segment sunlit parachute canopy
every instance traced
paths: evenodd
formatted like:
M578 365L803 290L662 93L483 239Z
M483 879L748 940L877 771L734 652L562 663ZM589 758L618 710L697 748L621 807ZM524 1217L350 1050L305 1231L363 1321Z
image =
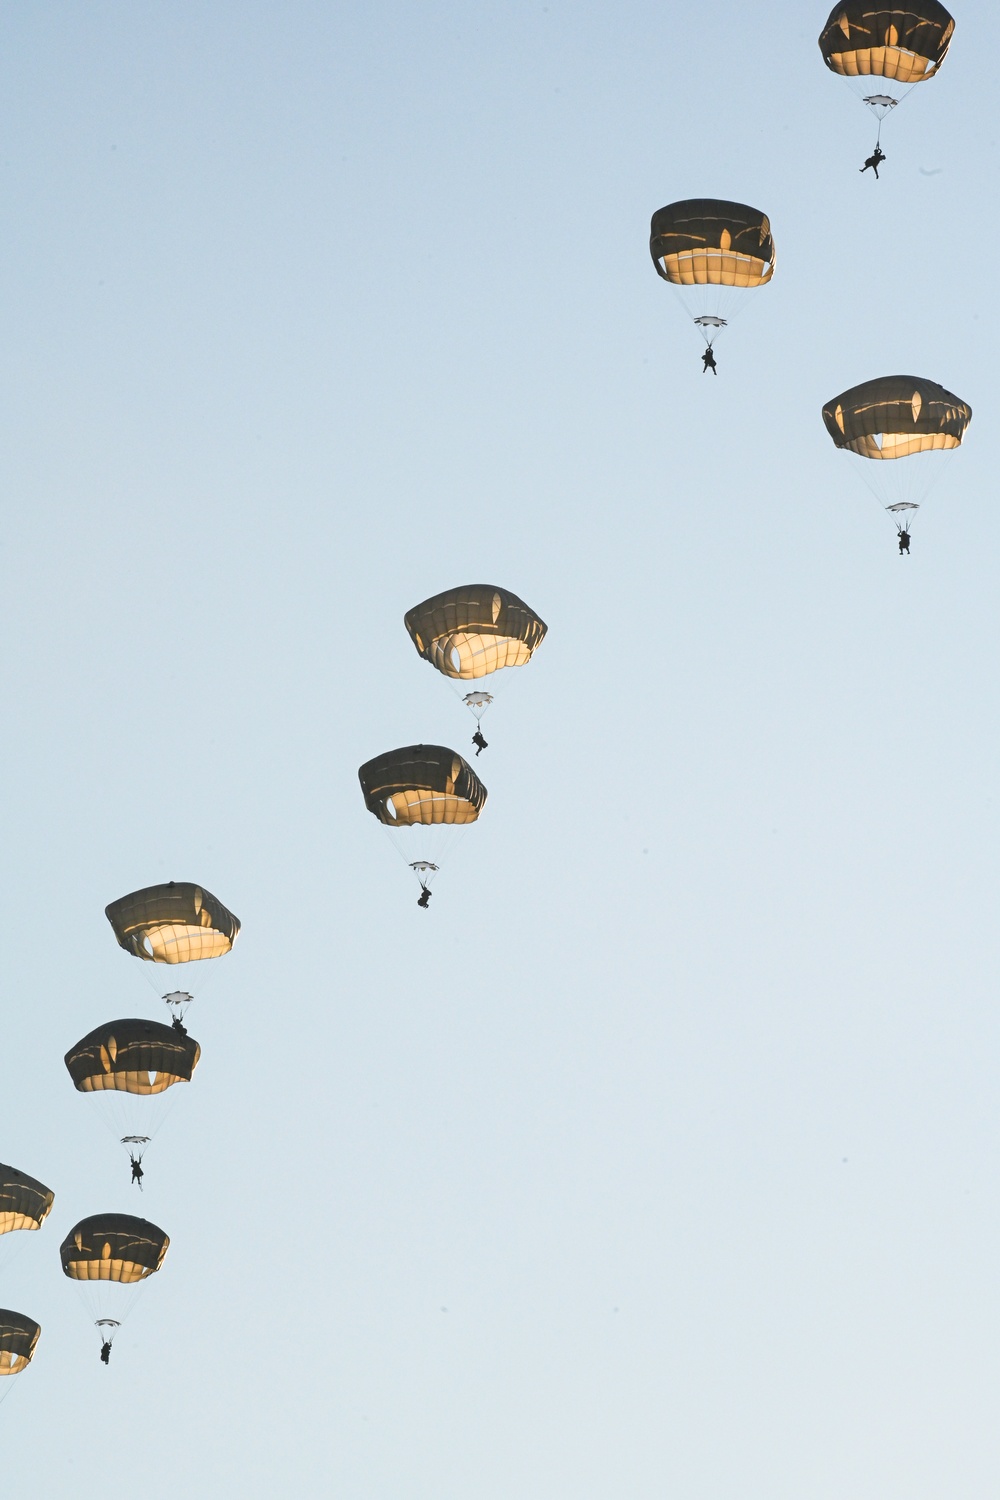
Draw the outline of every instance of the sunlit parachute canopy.
M650 252L660 277L676 285L714 285L749 288L769 282L775 268L775 251L768 216L747 205L715 199L698 199L675 202L654 212L651 223Z
M19 1230L38 1230L51 1209L55 1194L40 1182L15 1168L0 1164L0 1235Z
M40 1332L40 1326L25 1315L6 1309L0 1309L0 1377L19 1373L30 1363Z
M502 668L525 664L546 635L547 626L528 605L510 591L493 585L471 585L444 591L411 608L404 616L404 624L419 654L449 679L477 680Z
M105 910L120 946L135 956L148 961L169 964L219 957L229 952L240 929L240 922L211 893L190 882L170 882L134 892L110 904Z
M69 1233L60 1248L62 1270L67 1277L80 1281L106 1281L130 1284L140 1281L158 1271L169 1244L169 1238L161 1229L146 1220L124 1214L112 1213L91 1216L82 1220Z
M83 1092L116 1090L138 1095L160 1094L178 1081L189 1081L200 1057L200 1047L193 1039L173 1027L142 1019L124 1019L107 1023L91 1032L66 1054L65 1062L76 1088Z
M911 0L905 8L873 3L869 0L848 0L835 6L819 38L819 44L826 66L844 77L879 76L905 84L913 84L933 76L944 60L956 25L949 12L935 0Z
M863 383L832 399L823 407L823 420L836 446L875 460L896 459L920 452L953 449L961 444L972 417L969 405L934 381L910 376L887 376Z
M439 824L467 824L476 820L486 801L487 791L468 763L453 750L441 746L417 745L387 752L362 765L358 773L367 808L383 823L391 827Z

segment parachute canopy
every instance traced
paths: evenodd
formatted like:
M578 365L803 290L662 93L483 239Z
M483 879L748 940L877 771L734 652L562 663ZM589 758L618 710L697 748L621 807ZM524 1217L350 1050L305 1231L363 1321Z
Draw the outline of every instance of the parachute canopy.
M30 1363L40 1332L40 1326L27 1316L5 1309L0 1309L0 1377L19 1373Z
M134 892L110 904L105 910L120 946L133 955L147 961L170 964L217 957L229 952L240 929L239 920L206 890L190 882L170 882Z
M430 745L418 745L387 752L362 765L358 774L367 808L384 824L391 827L439 824L467 824L475 821L486 802L487 791L468 763L450 748Z
M722 200L698 199L678 201L656 211L651 220L650 252L659 276L676 285L715 285L746 288L757 287L769 281L775 268L775 250L767 215L747 205Z
M419 654L450 679L475 680L501 669L527 663L547 632L547 625L515 594L493 585L472 585L444 591L407 610L403 622Z
M947 52L956 25L952 16L937 0L909 0L905 8L875 3L870 0L847 0L834 7L819 38L819 45L827 67L844 77L879 76L908 85L930 78L938 70Z
M69 1233L60 1248L62 1268L65 1276L78 1281L106 1281L130 1284L140 1281L158 1271L169 1244L169 1237L151 1222L125 1214L111 1213L91 1216L80 1221Z
M887 376L863 383L832 399L823 407L823 420L836 446L875 460L896 459L920 452L953 449L961 444L972 417L971 407L935 382L911 376Z
M200 1057L198 1042L170 1026L139 1019L124 1019L107 1023L88 1034L65 1055L65 1063L77 1090L84 1092L117 1090L137 1095L159 1094L177 1082L190 1080Z
M38 1230L51 1209L55 1195L40 1182L13 1167L0 1164L0 1235L17 1230Z

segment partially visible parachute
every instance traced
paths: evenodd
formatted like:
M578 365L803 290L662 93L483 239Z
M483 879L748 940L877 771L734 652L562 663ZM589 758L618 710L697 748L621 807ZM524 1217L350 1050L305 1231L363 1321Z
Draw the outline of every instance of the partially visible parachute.
M654 212L651 222L650 253L659 276L680 291L685 308L710 349L718 332L742 305L744 292L766 285L775 273L776 253L768 215L748 205L724 200L701 198L674 202Z
M65 1056L65 1064L78 1091L99 1096L106 1123L129 1153L132 1162L141 1165L145 1149L162 1123L165 1092L178 1082L189 1082L200 1057L200 1045L181 1028L131 1017L105 1023L80 1040ZM142 1187L142 1171L132 1177Z
M446 678L467 686L480 682L498 671L526 664L546 635L547 626L525 602L508 590L483 583L446 590L409 609L404 616L404 624L418 653ZM493 699L493 694L479 687L460 696L478 721Z
M51 1210L54 1199L54 1193L40 1182L17 1169L0 1163L0 1236L19 1230L38 1230Z
M823 421L836 447L879 465L873 470L867 462L860 473L883 507L892 514L899 530L909 528L909 521L928 492L937 472L925 462L897 465L897 460L954 450L961 445L973 416L969 404L937 383L917 376L885 376L862 383L829 400L823 407Z
M929 79L938 71L947 53L955 27L955 20L938 0L909 0L906 6L873 3L869 0L843 0L834 7L820 35L819 44L826 66L843 77L882 77L907 85Z
M820 35L819 46L827 68L852 82L859 81L856 90L879 121L879 140L882 119L918 83L934 76L945 59L955 27L955 20L938 0L912 0L904 7L865 0L849 0L834 7ZM898 85L897 93L872 91L870 85L860 81L876 77Z
M400 835L395 847L417 875L425 892L438 868L443 835L476 821L487 799L487 790L467 762L456 752L443 746L417 745L386 752L361 766L358 772L366 807L388 829Z
M219 900L202 887L193 883L172 881L133 892L106 906L106 914L120 946L136 958L156 964L197 964L229 954L240 930L240 922ZM192 997L187 991L176 990L162 997L179 1015L183 1014Z
M24 1370L31 1361L40 1333L40 1327L35 1321L21 1314L8 1309L0 1309L0 1377L15 1375Z

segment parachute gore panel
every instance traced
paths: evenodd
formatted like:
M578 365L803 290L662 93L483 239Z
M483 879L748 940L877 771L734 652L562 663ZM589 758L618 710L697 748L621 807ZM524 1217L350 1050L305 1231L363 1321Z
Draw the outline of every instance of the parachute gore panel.
M477 819L487 799L487 790L467 762L455 752L445 747L420 745L387 752L364 764L358 773L367 808L385 825L394 826L471 823Z
M480 678L503 668L525 664L546 635L547 625L519 598L509 591L492 585L472 585L445 591L422 602L405 613L404 624L419 654L448 678L468 680Z
M153 1223L129 1215L112 1213L91 1216L82 1220L69 1233L59 1249L64 1274L75 1281L108 1281L130 1284L144 1279L159 1269L169 1244L169 1237Z
M148 961L170 964L221 956L229 952L240 929L240 922L211 893L190 882L170 882L134 892L110 904L105 910L120 946L135 956Z
M949 12L935 0L916 0L905 8L874 4L867 0L849 0L834 7L818 40L825 63L833 71L846 77L879 76L905 84L912 84L933 76L944 60L956 25Z
M197 1042L172 1027L141 1019L124 1019L107 1023L91 1032L65 1055L65 1064L78 1091L118 1090L136 1095L160 1094L178 1081L189 1081L200 1057L200 1048Z
M832 399L823 407L823 420L835 444L870 459L897 459L914 453L955 448L961 444L972 417L971 407L935 382L911 376L891 376L868 381Z
M676 202L655 211L651 221L650 252L659 275L669 282L680 285L717 285L748 288L759 286L770 280L777 262L768 216L747 205L722 200L696 199Z
M6 1309L0 1309L0 1377L16 1374L23 1370L31 1360L40 1332L40 1326L27 1316Z
M21 1230L38 1230L51 1209L55 1195L40 1182L15 1168L0 1164L0 1234Z

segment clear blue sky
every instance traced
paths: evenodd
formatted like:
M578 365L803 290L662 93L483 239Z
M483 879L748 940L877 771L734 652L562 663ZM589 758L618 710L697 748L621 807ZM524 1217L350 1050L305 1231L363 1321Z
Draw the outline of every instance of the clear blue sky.
M885 124L883 180L858 175L875 126L815 45L827 8L618 4L33 3L0 18L2 754L3 1158L55 1189L52 1217L0 1274L0 1299L43 1325L35 1362L0 1410L4 1484L86 1500L138 1483L146 1496L329 1496L374 1500L976 1500L1000 1483L997 1143L997 586L994 8L963 4L946 66ZM486 579L516 590L550 623L549 639L486 718L488 806L420 913L414 883L362 803L355 768L377 751L422 739L466 748L474 723L406 639L403 610L439 588ZM243 919L244 935L188 1018L204 1060L150 1153L145 1195L63 1070L63 1051L101 1020L161 1009L102 916L110 898L169 877L202 882ZM921 514L910 559L819 419L824 399L872 375L906 372L938 380L973 405L972 430ZM742 199L769 212L779 253L776 279L719 342L719 379L700 375L699 342L648 261L648 216L668 200L703 195ZM105 1368L56 1251L76 1219L101 1210L144 1212L173 1239Z

